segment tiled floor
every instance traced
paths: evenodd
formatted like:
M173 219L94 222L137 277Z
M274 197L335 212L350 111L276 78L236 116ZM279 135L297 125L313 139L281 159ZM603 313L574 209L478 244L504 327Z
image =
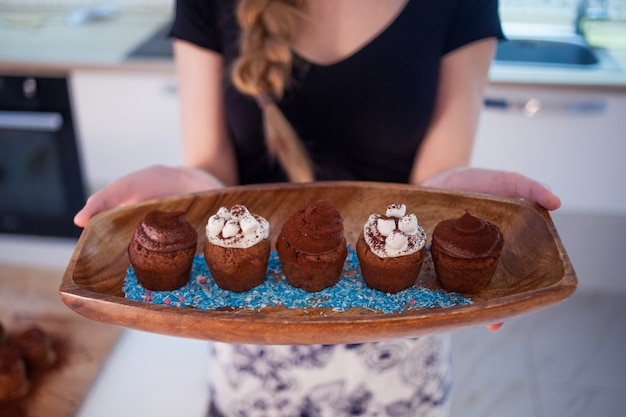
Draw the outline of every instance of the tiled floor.
M455 386L453 396L452 416L473 417L505 416L511 417L623 417L626 413L626 293L601 293L579 290L568 300L556 306L508 321L500 331L493 333L481 328L466 330L453 334L453 352L455 363Z

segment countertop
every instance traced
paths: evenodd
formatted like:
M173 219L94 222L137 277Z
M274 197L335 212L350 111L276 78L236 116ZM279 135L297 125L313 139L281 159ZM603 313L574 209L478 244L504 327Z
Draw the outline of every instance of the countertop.
M46 323L56 317L64 317L67 337L76 352L56 374L51 374L49 384L68 383L64 379L76 377L69 371L78 366L73 360L77 358L90 373L86 375L84 368L74 372L83 379L84 386L79 386L81 397L70 397L67 391L62 395L52 392L59 397L47 398L48 404L55 404L54 409L46 409L45 417L64 417L157 416L175 416L198 417L205 416L208 402L208 367L209 343L204 341L172 337L126 329L85 319L67 308L58 297L58 288L67 262L74 249L75 240L69 239L0 235L0 245L3 249L0 259L0 292L7 290L3 286L9 278L16 277L22 282L31 283L26 288L35 287L34 282L38 282L37 302L32 305L20 305L21 311L13 313ZM102 362L96 363L94 349L84 345L98 343L98 339L85 341L84 337L94 337L83 329L90 325L101 330L97 338L102 339L105 332L119 334L115 345L107 344L107 354ZM83 326L68 326L75 321ZM76 329L83 330L81 334L73 333ZM23 298L33 297L32 291ZM98 350L103 351L105 346L98 346ZM39 417L44 415L37 413L32 417ZM8 306L2 305L0 313ZM83 335L82 339L70 340Z
M44 72L56 71L63 72L81 68L106 69L174 70L172 59L129 59L128 55L160 28L171 20L171 11L163 9L131 10L122 9L119 14L108 19L92 21L77 25L67 23L68 11L58 10L41 11L12 9L0 10L0 71L5 73Z
M527 84L584 87L604 87L626 89L626 51L606 51L619 67L615 70L603 70L568 68L555 68L527 65L527 66L493 63L490 69L489 80L491 84Z
M11 74L16 73L67 72L77 69L92 69L174 71L174 65L171 58L162 59L158 58L130 59L128 55L172 19L172 10L161 9L123 10L113 18L76 25L71 25L66 21L67 11L57 9L48 11L11 9L0 11L0 73ZM493 63L490 73L490 82L495 83L514 83L613 87L626 88L626 50L610 50L605 52L618 64L615 70L556 68Z

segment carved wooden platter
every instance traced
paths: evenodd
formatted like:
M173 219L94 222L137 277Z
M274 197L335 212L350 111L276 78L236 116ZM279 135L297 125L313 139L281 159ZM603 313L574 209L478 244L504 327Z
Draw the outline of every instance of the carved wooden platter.
M458 330L464 327L496 323L562 302L576 290L577 278L549 213L538 205L522 200L467 193L443 191L400 184L357 182L321 182L301 185L279 184L234 187L197 194L151 201L104 212L91 219L80 237L60 287L60 296L69 307L87 318L130 328L169 335L224 342L266 344L321 344L354 343ZM129 265L127 246L141 218L148 210L184 210L187 214L187 220L197 228L199 237L197 254L201 254L207 218L223 206L229 208L236 204L244 204L253 212L264 216L271 224L270 237L273 245L284 221L292 212L319 199L329 200L342 212L347 241L354 246L364 223L370 214L383 212L389 203L405 203L408 211L415 213L429 238L438 221L461 216L466 210L499 226L504 235L505 241L500 264L489 286L479 293L471 296L472 304L451 307L410 310L388 314L358 309L341 312L325 311L315 314L308 311L275 307L255 311L209 310L176 307L126 299L122 288ZM431 274L424 279L433 289L440 286L432 268L422 268L422 274Z

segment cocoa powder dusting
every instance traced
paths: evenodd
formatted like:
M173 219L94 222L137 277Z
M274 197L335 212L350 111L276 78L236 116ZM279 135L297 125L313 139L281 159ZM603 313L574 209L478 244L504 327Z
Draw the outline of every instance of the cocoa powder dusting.
M371 250L375 252L380 251L384 251L386 245L386 241L385 236L381 235L377 228L377 219L389 220L393 220L396 224L396 228L398 227L397 218L389 216L381 215L374 215L372 219L373 221L366 224L367 229L366 233L370 240L369 241Z
M144 247L149 250L157 252L166 252L190 248L196 245L197 239L197 232L185 219L185 213L181 211L163 211L153 210L146 214L135 231L135 239Z

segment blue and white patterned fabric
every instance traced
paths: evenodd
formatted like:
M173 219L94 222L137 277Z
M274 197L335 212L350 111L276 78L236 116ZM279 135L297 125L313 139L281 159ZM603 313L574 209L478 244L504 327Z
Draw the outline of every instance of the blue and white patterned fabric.
M210 363L211 396L210 417L345 417L352 416L375 417L440 417L448 415L451 389L451 354L449 335L431 335L413 339L398 339L364 344L338 345L276 346L213 344Z

